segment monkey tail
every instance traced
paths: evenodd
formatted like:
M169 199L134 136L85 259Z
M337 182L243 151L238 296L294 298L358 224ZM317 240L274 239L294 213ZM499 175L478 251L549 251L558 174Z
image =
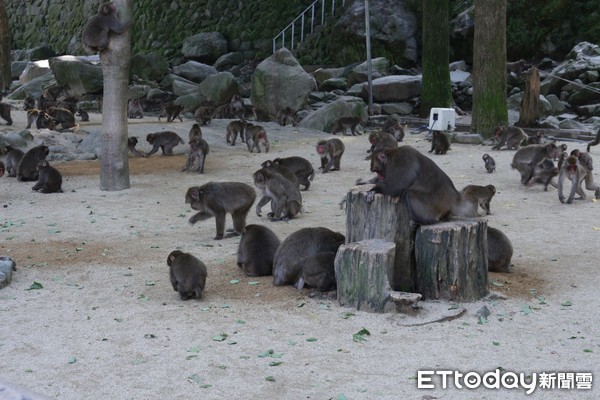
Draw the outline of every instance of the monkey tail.
M313 181L315 174L314 168L308 178L311 181Z

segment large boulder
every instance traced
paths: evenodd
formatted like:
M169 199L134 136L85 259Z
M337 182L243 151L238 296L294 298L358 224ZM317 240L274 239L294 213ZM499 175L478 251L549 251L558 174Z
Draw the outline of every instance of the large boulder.
M18 78L21 83L26 83L36 78L47 74L52 72L49 66L48 60L40 60L38 61L31 61L27 63L25 68Z
M589 71L600 71L600 46L586 42L582 42L573 47L567 56L565 61L554 68L548 76L540 83L540 92L545 95L550 94L559 94L561 89L568 83L561 78L569 80L574 80Z
M279 110L288 107L294 111L301 109L306 104L308 96L315 87L315 81L302 67L287 48L281 48L272 55L260 63L256 68L252 76L251 89L251 98L252 104L262 111L267 113L272 116L275 116Z
M229 102L232 96L239 93L239 85L234 76L234 75L229 72L222 72L209 76L199 84L200 93L203 94L206 99L210 100L213 104L218 105Z
M330 132L336 120L342 117L350 117L354 116L360 118L362 122L368 121L368 115L365 103L362 99L355 97L350 97L344 96L333 102L327 104L304 117L298 125L302 127L321 131Z
M87 93L100 93L103 89L103 75L101 66L95 65L88 61L74 56L62 56L52 58L48 61L58 84L64 87L70 96L79 97Z
M244 52L231 52L221 56L216 60L213 67L219 71L223 71L230 68L240 64L244 61Z
M11 79L14 80L18 80L20 76L23 72L27 66L28 62L26 61L13 61L11 64Z
M169 65L167 60L161 55L155 52L149 53L139 53L134 55L131 60L130 67L130 76L135 75L141 79L155 81L160 81L169 71Z
M221 56L227 53L227 40L220 32L203 32L184 39L182 49L184 57L207 63L212 64Z
M421 95L422 87L422 77L419 75L415 76L403 75L393 75L372 80L372 87L373 101L378 103L391 102L401 102ZM366 99L368 95L368 83L363 83L363 88L361 93L361 97Z
M188 95L186 94L194 93L198 91L198 84L194 82L181 78L173 80L172 85L172 92L177 96Z
M351 85L358 83L366 82L368 79L368 66L366 61L354 67L349 73L347 78L348 80L348 84ZM388 70L390 67L390 63L388 59L384 57L373 58L371 63L372 65L372 78L374 79L382 77L388 75Z
M185 63L177 66L173 68L173 74L180 76L190 81L198 83L202 81L207 77L214 74L218 72L213 66L207 65L199 62L193 61L189 61Z
M42 93L46 88L57 85L57 82L54 76L55 75L51 73L39 77L32 80L21 86L8 95L7 98L13 100L23 100L27 97L30 96L37 99L42 95Z

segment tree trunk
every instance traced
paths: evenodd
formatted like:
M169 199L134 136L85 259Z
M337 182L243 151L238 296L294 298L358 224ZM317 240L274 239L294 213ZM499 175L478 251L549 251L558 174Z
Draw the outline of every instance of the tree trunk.
M11 69L11 35L8 18L7 16L5 0L0 0L0 92L9 89L12 82Z
M102 144L100 162L100 189L110 191L124 190L130 187L127 142L128 137L127 122L127 98L129 78L129 66L131 58L130 27L123 34L111 34L109 48L100 54L104 80L102 126ZM132 7L133 0L114 0L120 21L133 19Z
M441 0L423 0L423 44L422 67L422 90L419 114L420 118L427 118L432 107L448 108L452 107L452 97L449 66L449 21L448 2Z
M531 68L528 78L525 83L525 90L520 105L520 114L518 122L515 125L522 127L534 127L538 125L539 111L540 81L537 68L535 66Z
M471 132L482 134L486 138L492 137L496 126L508 124L506 69L506 0L474 0L475 24L473 54L473 104Z
M421 226L417 231L415 242L416 278L416 292L420 293L425 299L443 299L455 301L470 301L480 299L488 294L487 222L483 220L471 221L456 221Z

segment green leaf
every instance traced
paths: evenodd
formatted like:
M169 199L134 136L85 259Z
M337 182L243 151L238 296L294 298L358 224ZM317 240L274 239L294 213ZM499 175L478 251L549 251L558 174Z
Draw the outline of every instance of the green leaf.
M344 319L348 319L352 316L355 316L355 314L351 312L344 312L346 313L342 313L341 318Z
M259 354L258 355L259 358L263 358L270 357L274 352L274 350L270 349L266 351Z
M240 319L239 318L236 322L236 323L241 324L246 324L246 322L244 320Z
M44 288L42 287L44 286L40 283L36 281L34 281L28 289L25 290L36 290Z
M146 280L145 283L146 286L154 286L155 284L155 282L151 280Z
M145 333L144 338L148 339L152 339L156 338L156 335L152 334L146 334Z
M257 285L261 282L257 281L252 281L248 282L248 285Z
M195 383L200 384L202 383L202 379L196 374L193 374L187 378L188 380Z
M200 351L200 345L196 345L198 346L195 346L189 349L187 349L187 352L194 353L199 353Z
M358 333L353 334L353 341L360 343L363 343L367 341L368 340L364 337L370 335L370 332L366 329L364 328L357 332Z
M314 342L318 341L318 339L313 337L309 337L311 338L307 338L306 341L309 342Z
M69 364L73 364L76 363L77 359L76 361L76 357L72 357L70 358L69 358L68 362Z
M500 342L495 341L491 342L494 344L492 345L499 346L500 346Z
M267 376L265 379L265 380L270 382L274 382L276 381L274 377L272 376Z
M238 279L233 279L228 283L233 284L237 284L241 281Z
M531 314L532 310L530 306L528 305L524 305L521 310L521 311L524 315L528 315Z
M570 301L566 301L562 303L561 302L561 306L566 306L564 307L572 306L572 302Z
M148 302L150 299L150 298L143 294L141 295L140 295L137 299L144 302Z
M589 353L593 353L594 352L590 349L584 349L583 352Z
M502 287L504 286L504 284L494 279L495 280L491 280L493 281L491 282L493 286Z
M283 362L277 361L273 361L269 363L269 366L278 366L282 364L283 364Z
M225 340L226 339L228 335L226 333L222 333L222 334L214 336L212 338L213 341L217 341L221 342Z

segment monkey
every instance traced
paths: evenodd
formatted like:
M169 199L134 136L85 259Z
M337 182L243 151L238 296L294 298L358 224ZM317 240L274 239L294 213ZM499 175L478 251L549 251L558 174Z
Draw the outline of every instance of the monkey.
M159 132L153 133L146 135L146 141L154 147L145 155L149 156L157 152L160 147L163 155L173 155L173 148L179 144L183 144L185 143L182 138L178 136L175 132L169 131L163 131Z
M246 143L247 140L245 136L245 130L248 124L245 120L236 120L229 123L226 128L226 141L229 145L234 146L237 138L238 132L242 142Z
M599 128L597 133L595 139L589 143L588 142L587 149L588 154L590 151L590 147L593 146L598 145L600 142L600 128Z
M465 204L450 178L429 158L410 146L406 145L393 149L386 149L373 154L371 160L371 171L377 174L375 186L367 193L367 202L372 202L376 193L392 196L399 196L407 208L413 226L433 223L447 219L451 216L466 217L476 217L472 213L472 208L470 204Z
M1 160L0 163L0 177L4 176L6 168L5 169L5 165Z
M561 203L565 203L565 197L563 194L563 183L565 178L568 178L572 182L570 194L566 201L567 204L571 204L574 198L575 193L579 194L579 200L586 200L586 195L581 186L587 174L587 170L584 166L580 164L578 158L574 155L569 155L562 165L559 173L558 184L558 196Z
M385 148L394 148L398 147L398 141L394 137L394 136L384 131L380 131L378 132L371 132L369 135L369 141L371 146L367 153L372 153L373 151L377 151L381 150ZM370 159L370 156L368 156L364 159Z
M167 259L167 265L169 266L171 283L174 290L179 293L181 300L185 301L191 299L201 299L205 287L207 275L207 268L204 263L194 256L188 253L185 253L179 250L175 250L170 253Z
M135 148L138 142L138 141L137 137L133 136L128 138L128 149L134 154L141 157L147 157L147 155L139 151Z
M558 149L556 156L552 159L556 161L560 156L562 152L566 152L568 147L567 145L563 143L564 144L557 145L557 151Z
M246 226L246 231L242 234L238 248L237 259L237 266L242 269L247 276L263 276L272 275L274 255L280 244L280 240L273 231L264 226L251 224Z
M36 129L48 129L52 130L56 127L57 123L55 119L50 116L49 114L44 111L36 109L31 109L27 111L27 125L26 127L28 130L35 121Z
M256 213L258 217L262 216L261 211L262 207L270 201L272 212L267 215L271 221L288 221L302 211L302 198L297 185L280 174L271 169L264 168L257 171L253 174L253 179L256 187L261 191L263 196L256 206Z
M62 187L62 176L60 172L55 168L49 165L49 163L45 160L40 160L37 165L38 177L38 181L32 188L32 190L38 191L38 190L42 193L63 193Z
M353 136L357 134L360 135L362 134L356 130L356 127L362 123L359 117L341 117L336 120L333 125L332 130L332 134L334 135L338 132L343 131L343 135L347 135L347 130L349 127Z
M76 112L76 116L78 116L80 117L82 122L88 122L89 120L89 116L88 112L80 108L77 108Z
M199 221L206 220L214 216L216 223L216 235L213 240L220 240L224 237L226 213L231 213L233 222L233 232L226 237L236 236L243 233L246 225L246 217L248 212L255 200L256 194L253 188L247 184L236 182L209 182L201 186L195 186L188 188L185 198L185 204L189 203L193 209L199 211L188 220L192 225Z
M517 169L521 176L521 183L526 186L533 175L535 167L546 158L553 158L558 157L558 147L553 143L549 143L544 145L532 145L521 148L514 154L512 163L511 164L512 168Z
M518 127L512 126L498 126L495 130L495 137L500 140L496 145L492 147L492 150L499 150L505 143L507 149L510 150L514 149L519 150L521 143L525 141L528 137L522 129Z
M57 102L56 108L63 108L68 110L73 114L75 114L77 110L76 101L77 100L72 101L63 101Z
M202 175L204 172L204 167L205 161L210 149L208 144L205 139L200 138L196 138L189 142L190 148L190 153L187 160L186 164L181 171L191 171L196 160L198 160L198 167L194 170Z
M293 267L300 270L299 277L294 286L299 290L303 289L304 285L314 288L322 293L336 289L335 267L334 264L336 253L331 251L320 252L311 257L304 258L299 262L300 266Z
M17 168L19 161L23 158L24 152L19 149L13 147L9 145L5 146L6 154L5 160L6 164L6 172L8 173L7 177L17 177Z
M212 119L212 115L214 111L214 108L209 106L199 106L194 113L194 117L197 122L202 125L206 125L210 124Z
M264 148L266 153L268 153L270 148L270 143L268 139L267 134L264 128L259 125L247 124L245 130L246 142L248 149L252 154L255 148L259 154L261 152L260 148L260 144L262 144Z
M557 168L554 163L551 159L546 158L540 163L535 167L532 178L529 181L527 185L530 186L534 184L539 183L544 185L544 191L548 191L548 185L552 185L553 187L557 187L557 184L553 180L559 173L560 168Z
M62 129L64 130L72 128L77 128L78 126L75 121L75 117L72 112L67 109L63 108L53 107L49 107L48 114L56 121L57 125L60 124Z
M44 160L49 153L49 148L43 144L38 146L37 146L30 149L24 154L17 165L17 180L22 181L33 181L37 180L39 176L38 172L37 167L39 161Z
M495 172L496 166L495 160L489 154L485 153L482 157L483 161L484 161L485 167L488 173L492 173Z
M143 110L140 103L139 99L136 98L134 99L129 100L128 105L127 113L127 117L132 119L134 118L138 118L142 119L144 116ZM160 120L160 115L159 117L159 122Z
M503 232L498 229L489 226L487 227L488 267L488 271L495 272L510 272L510 264L513 253L513 248L511 243L507 236Z
M253 105L252 110L253 116L255 121L260 122L269 122L270 120L268 113L265 112L261 110L257 107Z
M233 117L243 120L245 116L245 108L244 103L240 95L238 94L234 94L230 100L229 107L230 112Z
M402 142L405 135L405 127L401 125L400 121L399 121L392 117L388 117L388 118L384 123L382 127L382 131L393 135L397 142Z
M585 185L586 190L595 191L595 199L600 199L600 187L594 183L592 171L593 171L593 161L591 155L588 153L583 153L578 150L574 150L571 154L577 156L579 162L586 170L586 175L584 179Z
M163 108L158 117L160 122L162 118L166 117L168 122L174 122L175 118L179 118L180 122L183 122L183 119L180 113L186 108L182 105L170 104L166 104Z
M231 105L230 103L226 103L221 105L220 105L215 108L211 116L211 118L215 119L219 119L230 118L231 116Z
M450 142L447 136L443 132L439 131L433 131L432 136L432 142L431 148L429 152L430 153L434 152L434 154L446 154L447 151L450 150Z
M24 101L24 110L27 111L35 108L35 100L33 97L29 96L27 96Z
M340 170L340 164L341 158L345 150L345 146L341 140L337 138L326 140L317 141L316 150L321 159L321 166L320 168L322 173L327 173L331 170Z
M345 242L345 238L342 234L323 227L316 227L312 228L303 228L289 235L280 245L275 254L273 262L273 270L274 286L280 286L286 284L295 284L300 277L302 265L301 261L306 258L315 256L316 254L324 252L337 252L339 246Z
M293 157L281 158L277 158L272 161L274 165L279 165L288 168L291 172L295 174L298 180L299 185L303 185L305 191L309 189L310 183L314 178L315 172L310 161L298 156L291 156ZM265 162L262 166L264 167Z
M261 168L269 169L278 173L284 177L292 182L295 186L299 188L299 182L297 177L291 170L286 167L282 165L276 164L272 160L267 160L261 164Z
M202 131L199 124L198 123L194 123L190 129L188 139L188 143L198 139L203 139L203 136Z
M6 126L11 126L13 122L12 118L11 117L11 112L12 106L9 104L0 102L0 117L6 121Z
M462 189L461 194L463 201L470 203L472 206L471 213L477 215L478 215L478 208L480 207L484 210L486 215L491 215L490 204L491 200L496 193L496 189L494 185L481 186L475 185L467 185Z
M537 132L535 135L527 137L527 145L536 144L544 144L546 143L545 134L542 132Z
M109 48L109 37L111 33L121 34L130 26L131 21L121 23L117 18L117 10L113 2L101 4L98 10L98 13L88 20L82 31L82 40L84 48L89 52L100 52Z
M278 111L276 118L278 124L282 126L286 126L288 123L293 126L296 126L296 122L294 118L294 112L288 107L287 107Z

